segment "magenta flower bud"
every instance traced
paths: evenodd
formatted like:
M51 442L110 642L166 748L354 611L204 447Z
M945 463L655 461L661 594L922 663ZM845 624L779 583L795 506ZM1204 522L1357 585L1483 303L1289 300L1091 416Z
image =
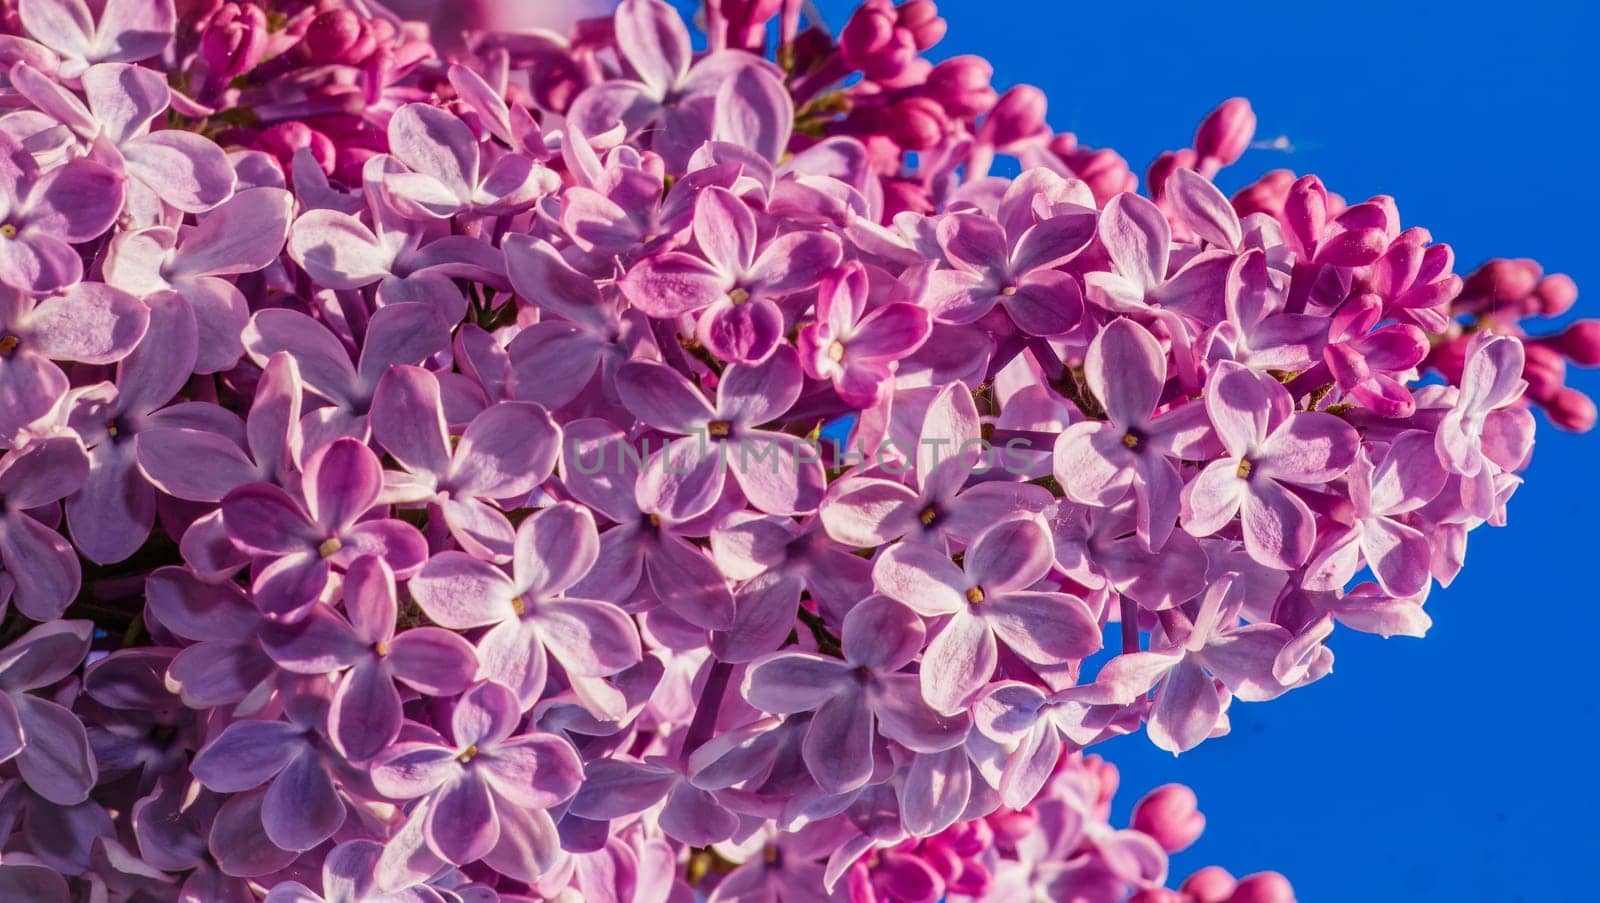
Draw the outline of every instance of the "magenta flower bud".
M916 56L914 40L909 33L901 33L896 27L897 16L892 3L887 0L869 0L858 8L839 35L839 49L846 66L861 71L871 78L880 80L894 77Z
M1327 223L1328 211L1328 195L1322 183L1316 176L1305 176L1296 181L1290 189L1283 206L1283 216L1291 238L1297 243L1302 253L1308 253L1316 247Z
M937 4L929 0L911 0L897 8L898 17L897 26L910 32L919 51L926 50L938 43L945 35L947 28L947 22L938 16Z
M998 96L991 84L993 69L988 62L977 56L965 55L945 60L934 67L928 76L925 88L927 95L938 101L951 116L961 118L972 118L989 111L996 103Z
M884 112L889 136L900 146L909 150L925 150L937 146L948 131L948 119L942 106L930 97L911 97L898 102Z
M1151 888L1141 890L1128 898L1128 903L1189 903L1189 897L1179 892L1164 888Z
M1486 263L1468 277L1463 293L1475 299L1481 299L1488 305L1499 306L1520 301L1534 292L1541 275L1541 270L1535 262L1527 259L1493 259Z
M1237 882L1227 871L1217 866L1209 866L1190 875L1180 886L1181 891L1191 896L1196 903L1225 903L1237 887Z
M1295 903L1295 896L1289 881L1281 874L1269 871L1254 874L1241 879L1226 903Z
M1587 319L1575 322L1562 332L1539 340L1535 343L1529 343L1529 348L1550 346L1579 366L1586 367L1600 366L1600 320Z
M1005 149L1049 132L1044 120L1047 102L1044 93L1037 88L1029 85L1018 85L1008 90L1000 97L981 127L981 136L994 147Z
M1566 386L1547 398L1541 401L1551 422L1559 428L1572 432L1581 433L1587 432L1594 428L1597 417L1596 404L1586 394Z
M718 5L727 25L727 43L730 48L741 49L758 52L765 42L767 27L771 20L780 11L782 0L722 0Z
M1529 393L1535 397L1552 397L1565 383L1566 369L1565 361L1561 351L1549 345L1529 343L1525 348L1525 363L1523 375L1529 385Z
M1131 825L1133 829L1149 835L1169 853L1174 853L1189 847L1203 832L1206 820L1204 816L1197 808L1197 799L1193 791L1185 785L1173 783L1157 788L1146 795L1135 805Z
M1180 169L1195 169L1198 161L1194 151L1186 149L1175 151L1168 151L1161 154L1153 161L1147 171L1146 178L1153 200L1159 202L1164 198L1166 182L1171 173Z
M375 47L375 40L361 18L348 9L335 9L318 15L307 28L302 44L310 61L326 64L332 63L355 64L365 59Z
M1256 129L1257 118L1247 99L1236 97L1223 102L1204 119L1198 128L1194 138L1194 149L1200 158L1213 161L1219 168L1236 162L1248 147Z
M1255 213L1263 213L1282 219L1287 196L1296 180L1292 172L1283 168L1266 172L1255 182L1236 193L1231 200L1239 216L1243 217Z
M313 158L326 172L332 173L337 155L334 142L326 135L297 120L275 124L263 131L258 139L259 148L275 157L287 168L291 165L295 152L302 147L309 147Z
M1566 274L1551 274L1540 280L1533 291L1540 304L1539 312L1542 316L1551 317L1560 316L1569 310L1576 302L1578 293L1575 282Z
M261 61L268 38L266 17L263 11L253 3L239 4L229 3L217 11L201 34L200 53L206 64L208 81L214 90L240 74L253 68Z

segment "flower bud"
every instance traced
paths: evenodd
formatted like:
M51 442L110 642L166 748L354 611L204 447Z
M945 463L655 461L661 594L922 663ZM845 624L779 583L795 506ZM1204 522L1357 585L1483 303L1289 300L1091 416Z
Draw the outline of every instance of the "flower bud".
M1203 120L1194 136L1194 150L1200 158L1214 161L1218 167L1233 164L1248 147L1256 129L1257 118L1248 101L1243 98L1232 98L1222 103Z
M262 60L268 36L267 20L263 11L253 3L237 4L230 3L218 10L202 33L200 40L200 55L206 64L208 86L214 91L242 73L254 68Z
M1563 430L1579 433L1587 432L1595 426L1597 415L1595 403L1587 396L1578 390L1568 387L1560 390L1543 402L1547 414L1552 423Z
M1484 298L1492 307L1520 301L1534 292L1541 275L1541 269L1534 261L1523 259L1494 259L1486 263L1468 277L1464 290L1464 294Z
M1181 891L1193 897L1196 903L1224 903L1237 887L1235 879L1225 870L1217 866L1209 866L1190 875L1180 886Z
M1295 180L1293 173L1282 168L1265 173L1254 183L1238 191L1231 200L1240 218L1255 213L1264 213L1277 218L1282 218L1287 196Z
M1167 180L1174 171L1181 169L1194 169L1197 163L1197 158L1194 151L1186 149L1175 151L1168 151L1161 154L1152 162L1146 174L1146 181L1153 199L1159 203L1164 197Z
M1600 320L1587 319L1575 322L1562 332L1538 341L1537 345L1549 345L1581 367L1591 367L1600 366ZM1529 343L1528 348L1536 347L1534 343Z
M1540 303L1540 314L1547 317L1561 316L1575 304L1578 294L1576 285L1570 277L1564 274L1551 274L1539 281L1534 289L1534 293Z
M358 15L346 9L334 9L316 16L307 28L301 44L311 62L326 64L337 63L350 64L358 63L369 55L375 47L374 39Z
M1295 896L1291 885L1283 875L1271 871L1253 874L1240 880L1232 895L1227 899L1227 903L1295 903Z
M1026 140L1048 134L1048 128L1045 123L1046 99L1042 91L1030 85L1018 85L1005 92L1000 98L983 123L979 134L992 146L1003 149L1016 145Z
M1525 356L1525 363L1523 375L1529 385L1529 393L1535 397L1551 397L1564 384L1566 373L1565 361L1559 349L1540 343L1527 343L1524 348Z
M943 107L933 99L926 97L910 97L898 102L885 112L887 131L890 137L903 148L911 150L925 150L937 146L948 131L948 121Z
M729 48L759 52L765 42L767 26L780 10L782 0L721 0L718 4L727 23L727 39Z
M935 45L944 37L947 29L947 22L938 16L937 4L929 0L910 0L897 8L898 26L911 34L915 45L919 51L926 50Z
M1142 889L1129 898L1127 903L1188 903L1189 898L1178 892L1163 888Z
M1298 245L1297 250L1303 253L1310 253L1318 244L1327 223L1328 201L1326 189L1316 176L1305 176L1296 181L1290 189L1283 206L1283 217L1290 236Z
M991 84L993 70L988 62L979 57L967 55L955 57L939 63L929 73L925 87L926 94L940 103L951 116L961 118L972 118L988 111L995 105L998 96Z
M1135 805L1131 825L1133 829L1149 835L1169 853L1174 853L1189 847L1203 832L1206 820L1197 808L1197 798L1190 788L1181 784L1167 784L1148 793Z
M260 149L276 157L287 170L291 165L295 151L302 147L309 147L313 158L327 173L332 173L337 155L333 141L327 136L298 121L290 121L273 125L262 132L258 139Z

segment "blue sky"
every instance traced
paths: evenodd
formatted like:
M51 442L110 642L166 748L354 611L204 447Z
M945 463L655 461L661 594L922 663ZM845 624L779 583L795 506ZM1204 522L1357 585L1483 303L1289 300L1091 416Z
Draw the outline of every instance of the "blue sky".
M1425 640L1381 640L1345 631L1335 637L1336 669L1325 681L1270 703L1233 707L1233 734L1176 759L1134 736L1100 748L1123 769L1123 815L1141 790L1174 779L1194 785L1211 823L1199 846L1174 858L1178 875L1214 861L1238 873L1274 867L1292 877L1302 903L1374 901L1561 901L1591 898L1594 878L1576 864L1592 858L1600 787L1592 745L1597 737L1595 645L1600 619L1592 577L1598 559L1589 518L1600 511L1600 436L1573 437L1543 425L1528 481L1511 502L1511 526L1475 532L1461 579L1428 603L1436 627ZM1028 82L1048 92L1052 126L1122 152L1139 172L1161 150L1185 145L1200 117L1227 96L1247 95L1260 115L1259 138L1287 135L1294 152L1253 151L1220 179L1230 192L1270 167L1315 173L1351 199L1394 194L1407 225L1423 225L1455 248L1462 273L1491 256L1529 256L1576 278L1582 293L1577 313L1600 317L1600 267L1587 217L1600 206L1594 167L1600 15L1578 3L1450 6L1388 2L1176 4L947 0L939 5L951 28L938 54L980 53L993 61L999 86ZM823 1L822 12L837 29L854 3ZM1584 371L1570 381L1600 394L1600 374Z
M1589 517L1600 511L1600 437L1572 437L1543 425L1528 482L1510 504L1511 527L1474 533L1462 578L1428 602L1436 627L1426 640L1383 640L1343 631L1333 640L1338 659L1329 679L1269 704L1234 704L1234 733L1175 760L1136 735L1100 748L1123 772L1123 814L1141 789L1179 779L1195 787L1211 825L1196 848L1174 858L1174 874L1214 862L1240 873L1275 867L1292 878L1303 903L1361 900L1539 901L1588 899L1595 879L1577 864L1594 856L1600 787L1591 746L1597 736L1594 641L1600 632ZM940 5L951 29L938 54L978 53L994 62L997 85L1029 82L1050 93L1050 124L1093 146L1115 146L1140 172L1159 151L1185 145L1204 112L1235 93L1251 99L1261 120L1258 137L1289 136L1293 153L1254 150L1220 179L1229 192L1270 167L1310 171L1350 199L1395 194L1403 217L1454 246L1462 273L1489 256L1531 256L1590 290L1577 309L1600 317L1600 270L1587 217L1600 207L1594 168L1597 13L1576 3L1452 6L1448 13L1416 3L1206 3L1171 5L947 0ZM838 28L854 3L823 2L823 15ZM1600 374L1577 373L1572 383L1600 393Z
M1210 824L1198 846L1174 858L1175 876L1214 862L1240 874L1272 867L1293 879L1301 903L1369 901L1566 901L1593 898L1592 860L1600 806L1595 647L1600 617L1592 576L1599 560L1588 518L1600 511L1600 437L1561 434L1542 422L1533 464L1510 507L1511 526L1474 532L1463 575L1428 602L1436 626L1425 640L1383 640L1341 630L1333 675L1272 703L1234 705L1232 734L1175 759L1136 735L1098 748L1122 768L1121 818L1143 790L1173 780L1194 786ZM1580 2L1413 4L1391 2L1178 4L1124 3L1070 5L1044 0L941 0L950 34L933 55L980 54L994 62L997 86L1033 83L1050 95L1049 122L1094 147L1113 146L1141 173L1156 153L1187 144L1200 117L1228 96L1250 97L1260 118L1258 140L1286 136L1293 152L1255 150L1218 179L1229 193L1272 167L1317 173L1331 189L1357 201L1378 193L1396 196L1405 225L1422 225L1453 246L1463 275L1488 257L1532 257L1575 278L1582 294L1574 316L1600 317L1600 266L1587 216L1600 209L1600 180L1595 177L1600 12ZM837 30L856 4L852 0L819 0L824 18ZM1600 396L1600 372L1575 372L1568 382Z

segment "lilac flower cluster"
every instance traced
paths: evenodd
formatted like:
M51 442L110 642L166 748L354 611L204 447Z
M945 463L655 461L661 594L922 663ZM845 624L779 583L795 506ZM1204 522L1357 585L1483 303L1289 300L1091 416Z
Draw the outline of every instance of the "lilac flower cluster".
M930 0L867 0L835 40L787 0L710 0L706 52L662 0L623 0L613 19L582 20L567 33L475 31L433 38L372 0L18 0L0 24L0 899L367 901L896 901L1060 899L1154 903L1291 903L1286 880L1205 870L1167 891L1167 854L1192 844L1204 825L1186 788L1155 790L1123 830L1107 822L1116 769L1083 750L1131 731L1176 754L1228 731L1231 703L1266 701L1329 674L1334 628L1421 637L1431 588L1456 578L1473 528L1501 524L1534 445L1533 403L1569 429L1593 426L1593 405L1561 384L1565 363L1600 364L1594 321L1526 342L1518 321L1571 307L1572 283L1515 260L1458 278L1449 247L1402 223L1392 198L1347 204L1314 178L1272 173L1230 201L1209 180L1250 144L1255 114L1231 99L1152 169L1149 198L1120 157L1048 131L1038 91L994 92L981 59L924 60L945 29ZM997 154L1023 162L1015 180L988 175Z

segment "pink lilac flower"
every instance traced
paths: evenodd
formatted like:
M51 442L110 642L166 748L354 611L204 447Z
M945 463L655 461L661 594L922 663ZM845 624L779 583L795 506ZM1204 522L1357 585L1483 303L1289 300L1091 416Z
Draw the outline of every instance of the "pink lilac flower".
M1194 536L1214 533L1237 515L1241 516L1245 546L1259 563L1288 570L1305 563L1316 537L1315 517L1291 486L1316 487L1340 476L1352 463L1360 441L1353 429L1333 415L1317 412L1295 412L1291 397L1274 379L1223 361L1206 389L1206 409L1228 456L1210 464L1183 491L1183 527Z
M762 710L777 713L813 712L803 747L804 763L824 790L839 793L860 787L872 777L873 746L879 733L914 750L936 752L959 745L970 727L965 714L941 715L924 703L914 675L896 673L913 659L922 643L922 627L914 611L886 597L872 595L852 609L841 630L843 660L802 652L779 652L751 662L740 690L746 700Z
M482 859L500 872L528 881L544 872L558 855L555 827L546 810L574 796L583 777L582 765L569 745L555 736L535 732L516 734L521 711L514 694L499 684L484 682L463 693L449 721L449 739L409 741L394 745L372 764L372 782L379 792L396 800L422 800L410 811L409 820L421 823L421 836L429 851L445 862L462 865Z
M618 285L632 305L653 317L669 318L704 309L698 321L697 338L723 360L750 364L766 360L772 353L785 326L777 298L815 285L825 272L840 261L839 240L824 232L795 231L761 242L757 218L742 199L725 189L710 187L696 197L693 233L701 255L673 251L648 258L630 270Z
M344 616L325 606L314 607L301 621L288 625L267 625L261 634L262 647L281 669L307 675L341 675L329 701L327 735L341 754L351 761L370 760L398 737L402 726L402 698L395 681L427 696L454 696L472 684L479 666L471 644L457 634L439 628L423 626L396 633L397 601L394 573L382 559L368 555L353 562L345 575L341 592Z
M123 204L123 180L109 168L82 157L42 172L33 155L11 136L0 134L0 282L30 293L46 293L71 286L83 277L83 263L71 245L98 237L111 226Z
M0 456L0 566L12 584L11 594L19 611L36 621L48 623L62 615L77 594L81 583L81 566L71 546L60 534L34 517L47 507L54 508L60 500L78 490L88 477L90 462L75 436L53 436L30 441L27 445Z
M922 693L929 704L941 712L956 712L990 679L997 665L998 647L1002 644L1025 660L1041 664L1066 659L1082 659L1101 647L1099 626L1082 600L1064 593L1035 591L1031 588L1049 573L1054 557L1049 535L1040 519L1025 517L997 524L973 539L959 568L940 550L921 543L901 543L887 549L874 565L873 578L877 590L901 602L926 617L943 619L927 646L921 676Z
M586 510L567 502L540 511L524 521L515 534L511 577L497 567L459 552L443 552L430 558L410 585L417 602L434 622L451 629L491 627L476 644L482 675L514 689L525 705L531 705L545 689L551 656L567 672L589 678L613 675L640 661L641 649L637 632L625 613L609 603L563 595L587 574L599 555L599 540L592 516Z
M304 504L278 485L261 482L235 488L221 500L222 517L230 541L253 558L251 590L257 607L269 618L291 623L305 616L331 584L335 568L344 570L364 555L378 555L399 575L414 575L427 559L426 544L416 528L398 519L367 517L377 504L383 488L382 468L375 454L354 439L338 439L308 456L298 489Z
M0 761L14 761L26 787L57 806L71 806L86 801L97 777L96 763L82 722L61 704L27 691L44 689L62 681L77 668L89 651L91 622L53 620L34 627L0 652L0 747Z
M878 404L892 386L893 365L919 348L932 330L929 315L925 308L905 302L891 302L867 311L868 276L859 263L827 276L821 285L816 308L817 321L801 329L796 340L802 365L809 377L831 380L841 399L855 407L868 408Z

